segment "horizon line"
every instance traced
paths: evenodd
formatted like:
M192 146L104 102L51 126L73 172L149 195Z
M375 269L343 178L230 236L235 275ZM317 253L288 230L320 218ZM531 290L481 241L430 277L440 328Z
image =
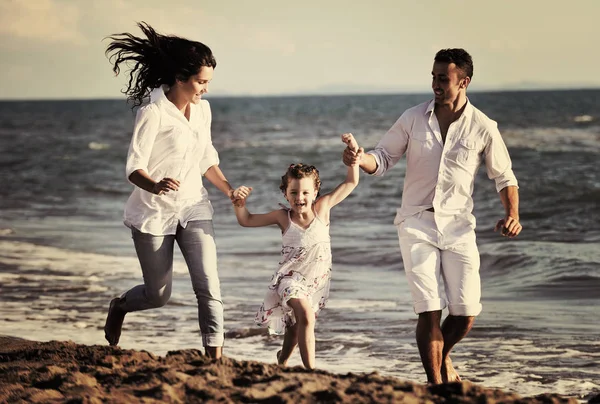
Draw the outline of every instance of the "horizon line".
M313 92L307 92L271 94L237 94L227 93L215 95L209 95L208 98L286 98L323 97L352 96L370 96L393 95L429 95L431 92L419 91L401 91L395 92L389 91L387 92L331 92L327 93ZM513 88L515 87L480 89L468 91L470 94L477 93L510 93L519 92L584 91L588 91L600 90L600 85L592 86L558 87L535 87ZM103 97L74 97L68 98L49 97L45 98L0 98L0 102L30 102L53 101L117 101L122 100L126 101L126 98Z

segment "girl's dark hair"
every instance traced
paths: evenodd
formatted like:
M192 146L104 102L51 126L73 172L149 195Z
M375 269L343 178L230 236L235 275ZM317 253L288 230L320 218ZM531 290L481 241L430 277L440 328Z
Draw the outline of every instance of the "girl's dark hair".
M201 43L175 36L168 36L157 33L151 26L144 22L140 22L136 25L142 30L147 39L137 37L129 33L115 34L107 38L112 40L105 53L113 65L113 70L117 76L120 72L120 64L124 63L130 67L128 87L123 91L129 101L134 103L134 107L141 105L152 89L164 84L172 86L176 80L186 81L192 76L198 74L202 66L216 68L216 61L209 47Z
M296 164L291 164L288 168L286 172L281 178L280 190L285 194L287 190L288 184L290 179L301 179L307 177L312 177L314 181L314 185L317 190L317 198L319 195L321 186L321 182L318 169L312 165L308 165L301 163Z

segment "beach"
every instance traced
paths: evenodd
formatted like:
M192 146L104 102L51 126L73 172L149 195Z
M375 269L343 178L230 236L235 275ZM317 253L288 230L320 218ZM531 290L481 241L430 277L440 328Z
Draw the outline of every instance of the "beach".
M469 335L452 351L453 362L464 381L526 397L549 393L586 401L600 393L600 326L596 320L600 299L600 217L597 213L600 196L600 137L599 90L472 93L468 99L497 122L512 158L513 169L519 181L522 234L510 241L493 232L494 223L504 215L499 197L483 166L477 176L474 193L477 241L480 248L483 310ZM0 189L0 334L45 342L53 340L106 348L102 329L110 300L142 281L129 230L122 223L123 207L132 189L125 177L125 161L135 115L123 100L83 100L75 101L0 101L0 165L12 183ZM377 374L422 385L426 381L415 340L416 319L405 277L393 218L401 202L405 162L404 158L384 177L361 176L359 185L349 198L332 210L331 225L333 264L330 300L316 324L316 356L318 369L336 374ZM370 150L406 108L432 98L429 94L380 95L301 97L208 97L213 112L212 139L221 159L220 167L234 186L245 185L254 187L248 206L252 212L267 212L285 202L277 186L288 164L300 161L319 167L325 193L345 178L340 133L352 132L360 145ZM272 367L282 339L257 331L253 320L280 257L281 235L276 228L249 229L238 226L229 201L210 184L206 184L213 207L219 271L225 314L225 355L232 361L258 361ZM121 349L143 351L162 358L170 351L201 349L196 303L183 257L176 247L172 297L162 309L127 314L120 343ZM297 351L290 362L293 367L301 363Z
M70 341L64 342L53 341L44 343L9 337L0 337L0 402L75 402L98 403L102 402L235 403L241 402L254 403L480 403L577 403L576 399L547 394L527 398L493 389L486 389L468 382L454 383L445 385L427 386L383 376L376 373L338 375L319 370L307 371L300 367L287 368L253 361L239 361L227 358L212 360L197 350L172 351L162 358L145 351L123 350L115 347L78 345Z

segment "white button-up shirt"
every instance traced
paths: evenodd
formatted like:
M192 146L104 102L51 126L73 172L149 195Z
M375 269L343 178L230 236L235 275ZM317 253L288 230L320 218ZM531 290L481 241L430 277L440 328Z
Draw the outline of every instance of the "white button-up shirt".
M146 191L136 186L125 205L124 222L128 227L134 227L142 232L157 235L175 234L179 223L184 228L190 220L212 220L213 210L202 182L202 176L211 166L219 164L218 154L212 144L210 127L212 118L209 102L203 99L199 104L190 104L190 121L166 98L163 88L156 88L151 94L151 102L138 110L126 165L126 177L138 169L146 171L153 180L159 181L166 177L180 181L179 191L171 191L159 196Z
M399 225L406 218L432 207L435 209L435 220L440 232L457 219L464 219L474 228L476 218L472 215L473 205L472 195L475 177L481 162L485 161L488 177L494 180L498 192L508 186L518 186L517 180L512 170L511 159L496 123L476 108L468 101L462 115L450 125L444 143L434 108L435 104L433 100L406 110L370 153L376 158L377 170L372 174L380 176L393 167L406 152L407 158L407 165L401 206L398 210L394 223Z

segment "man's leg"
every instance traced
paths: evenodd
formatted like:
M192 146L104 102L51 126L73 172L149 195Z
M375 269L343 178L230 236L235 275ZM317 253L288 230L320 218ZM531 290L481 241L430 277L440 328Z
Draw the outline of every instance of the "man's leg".
M444 340L444 345L442 359L442 382L452 382L461 380L453 366L450 357L450 353L454 346L466 336L473 326L475 317L481 310L480 298L481 294L481 289L479 272L480 260L474 233L470 232L458 239L456 243L441 252L442 270L448 301L449 315L444 321L441 328Z
M399 226L398 231L401 251L405 272L412 296L414 309L419 316L416 332L416 337L420 355L429 383L442 383L441 368L444 341L440 325L441 311L446 305L442 283L440 251L436 244L437 240L437 231L432 213L425 212L422 214L408 218Z
M441 310L429 312L420 313L417 325L416 334L417 343L422 363L427 375L428 383L437 384L442 383L441 367L443 358L444 338L440 326Z
M449 315L444 321L441 328L441 331L443 335L443 349L441 363L441 372L442 382L446 383L450 382L461 381L460 377L454 368L450 356L450 352L454 346L466 336L472 327L474 320L474 316L457 316Z

